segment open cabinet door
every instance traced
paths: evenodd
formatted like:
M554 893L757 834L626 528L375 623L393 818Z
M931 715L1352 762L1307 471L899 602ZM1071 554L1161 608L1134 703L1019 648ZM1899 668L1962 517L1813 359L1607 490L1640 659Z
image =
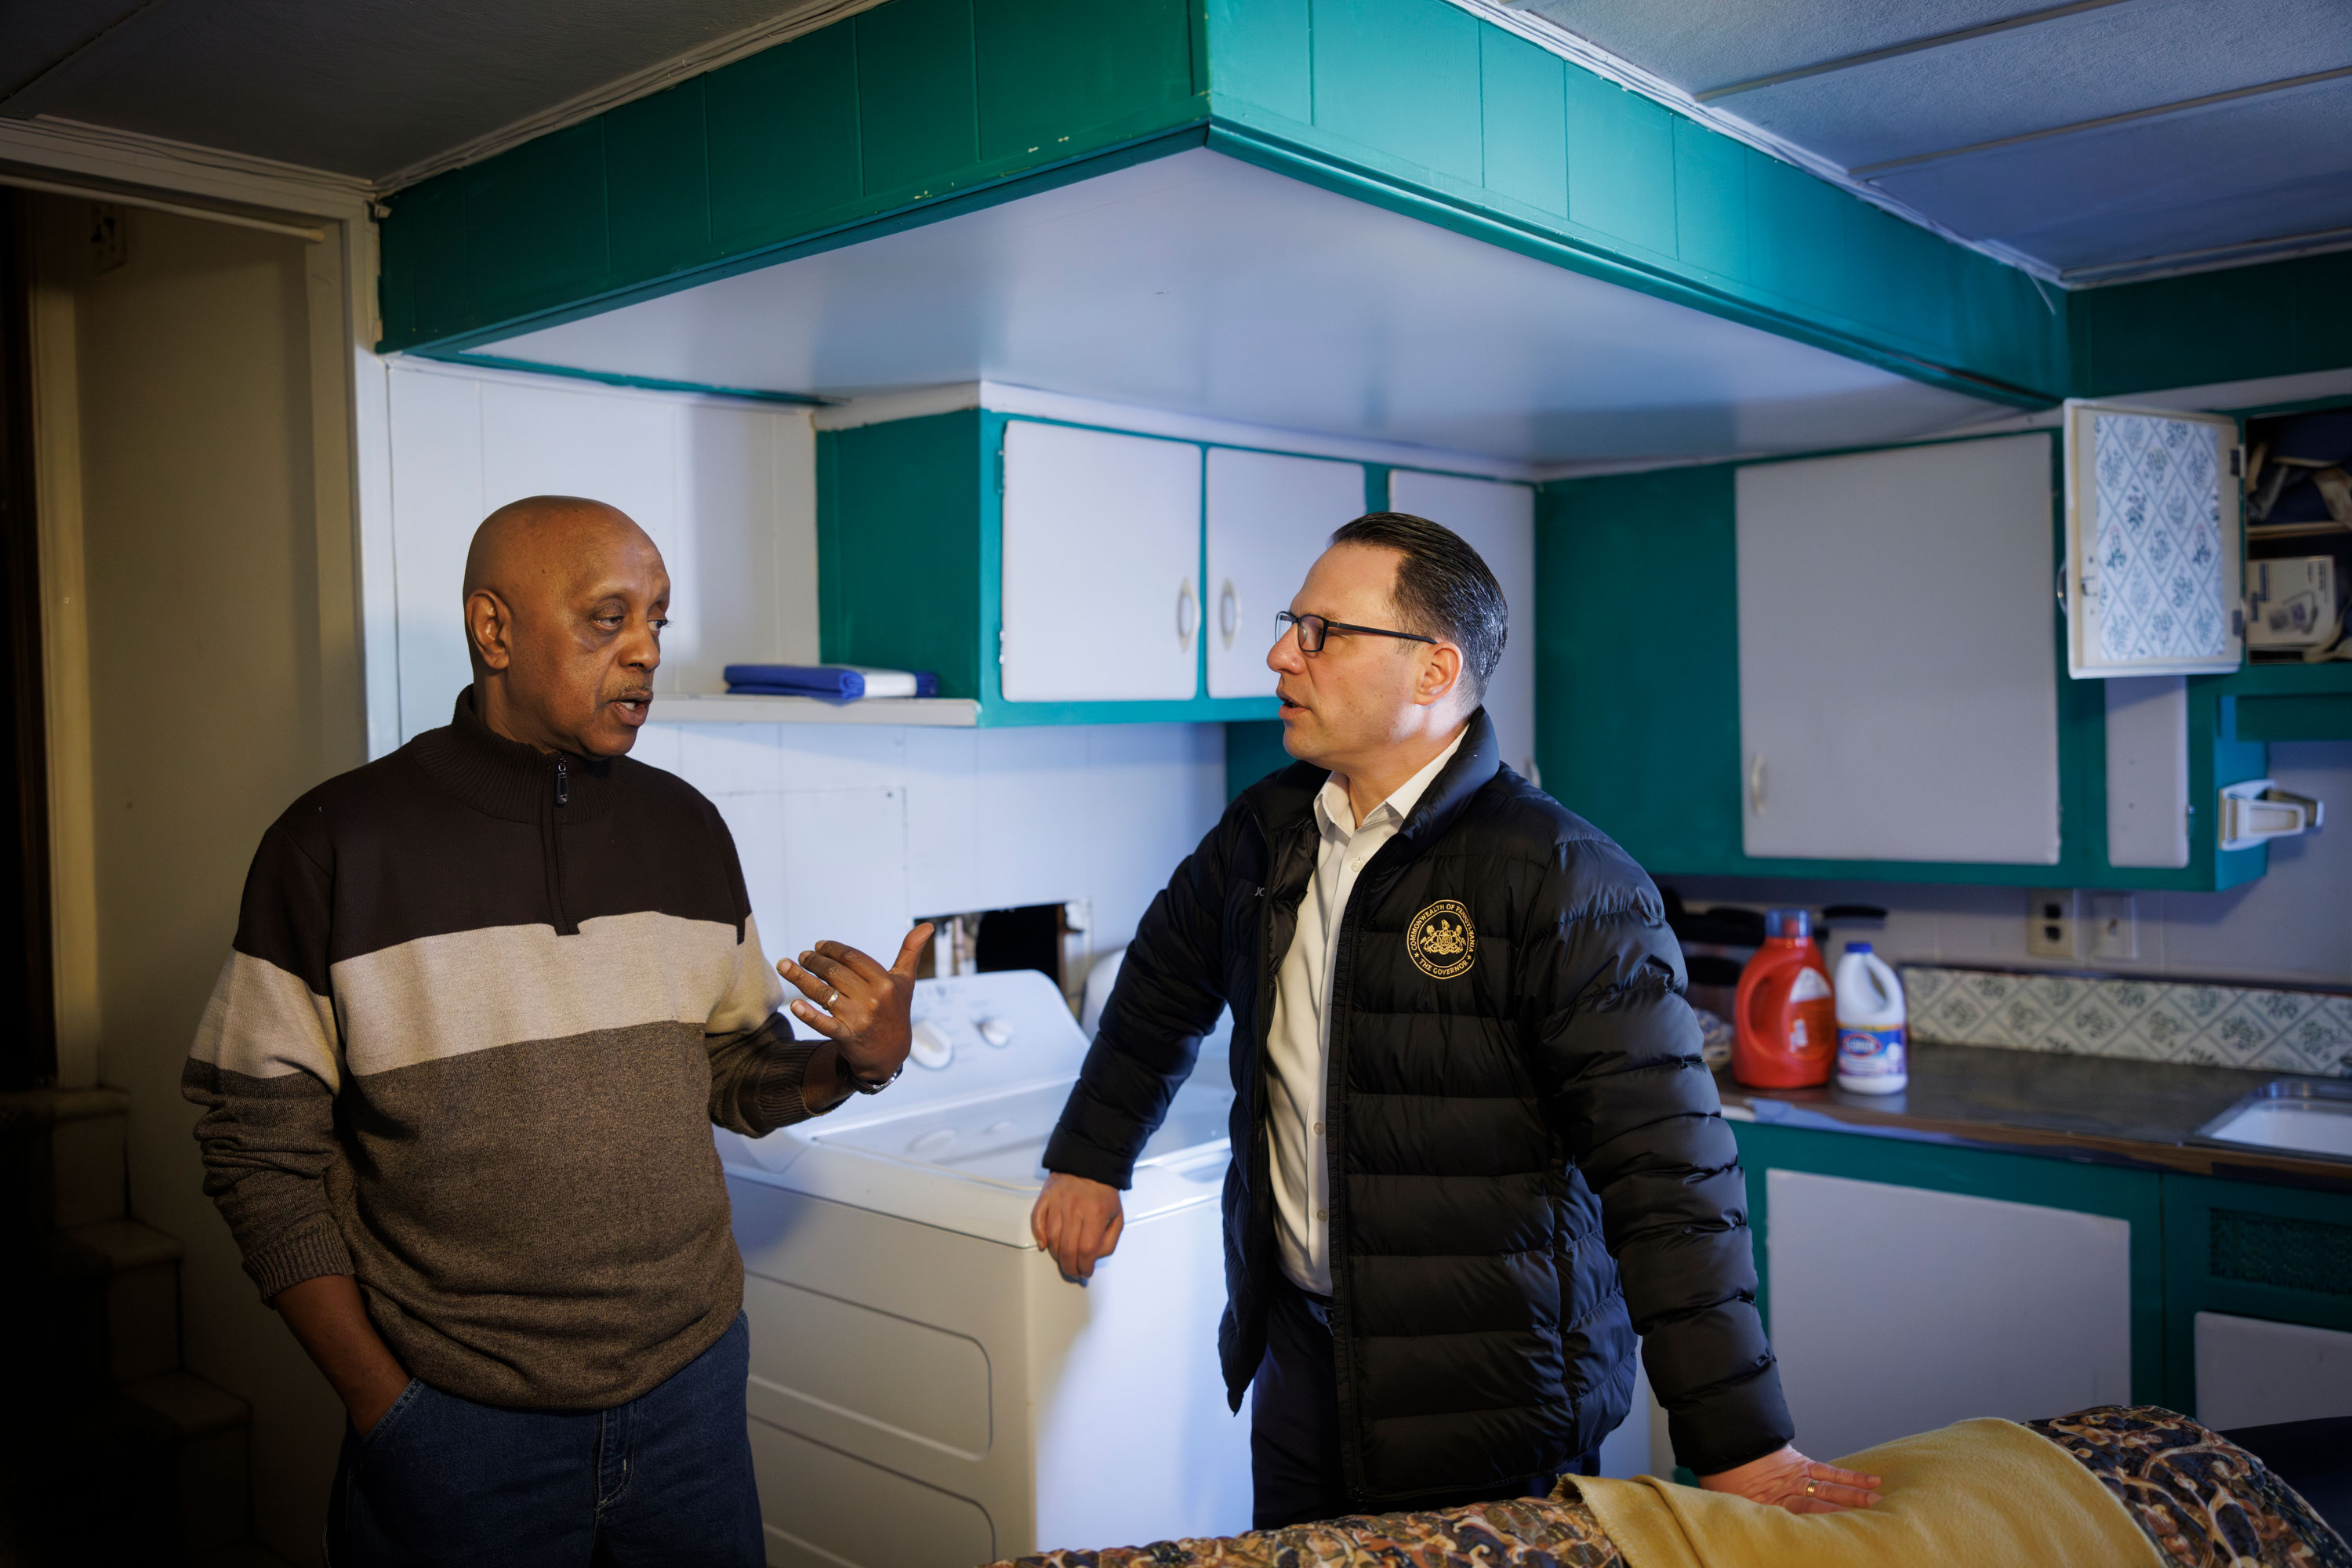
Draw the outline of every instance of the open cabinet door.
M2242 480L2238 426L2227 416L2069 400L2064 409L2065 572L2069 674L2075 679L2224 673L2237 670L2243 658Z

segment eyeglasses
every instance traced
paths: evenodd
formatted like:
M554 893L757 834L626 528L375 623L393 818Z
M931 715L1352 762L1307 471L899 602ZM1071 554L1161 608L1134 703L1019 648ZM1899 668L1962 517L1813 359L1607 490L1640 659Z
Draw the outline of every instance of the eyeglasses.
M1438 639L1418 634L1334 622L1317 615L1296 615L1286 611L1276 612L1278 624L1297 628L1298 645L1303 654L1316 654L1323 650L1328 636L1332 633L1373 635L1437 646Z

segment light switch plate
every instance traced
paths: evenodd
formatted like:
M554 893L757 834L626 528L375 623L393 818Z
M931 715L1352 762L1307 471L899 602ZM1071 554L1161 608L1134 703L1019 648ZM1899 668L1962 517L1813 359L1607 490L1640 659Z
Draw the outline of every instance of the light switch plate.
M2135 895L2126 891L2093 893L2090 898L2089 956L2101 960L2135 960L2138 959Z
M2042 957L2073 959L2079 956L2077 942L2077 893L2073 889L2034 889L2028 890L2027 953Z

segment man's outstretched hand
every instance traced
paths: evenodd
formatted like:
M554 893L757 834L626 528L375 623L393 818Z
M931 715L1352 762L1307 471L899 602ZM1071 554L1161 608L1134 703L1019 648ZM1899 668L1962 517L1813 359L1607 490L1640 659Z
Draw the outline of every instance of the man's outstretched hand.
M1065 1279L1082 1283L1090 1278L1097 1262L1113 1252L1123 1228L1123 1213L1118 1189L1090 1179L1062 1173L1050 1173L1032 1212L1032 1233L1038 1247L1053 1256Z
M823 941L793 961L779 961L777 972L804 994L790 1003L793 1016L833 1043L833 1051L811 1061L812 1080L823 1072L835 1078L838 1090L827 1102L849 1092L849 1076L873 1084L887 1081L899 1070L911 1047L910 1010L918 959L934 933L930 922L922 922L909 931L895 962L887 969L870 955L839 942Z
M1867 1506L1879 1500L1880 1478L1811 1460L1790 1445L1734 1469L1699 1477L1700 1485L1706 1489L1738 1494L1757 1502L1779 1506L1796 1513L1822 1513Z

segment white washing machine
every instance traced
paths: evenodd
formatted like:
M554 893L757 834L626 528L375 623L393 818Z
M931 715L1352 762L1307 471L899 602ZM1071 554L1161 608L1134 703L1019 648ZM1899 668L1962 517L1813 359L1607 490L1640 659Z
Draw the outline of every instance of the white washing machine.
M917 983L917 1054L896 1086L815 1121L755 1141L718 1132L743 1262L751 1331L750 1426L771 1564L834 1568L961 1568L1048 1547L1108 1545L1246 1531L1251 1514L1247 1415L1228 1413L1214 1348L1223 1294L1219 1195L1229 1154L1226 1117L1233 1092L1215 1037L1136 1169L1119 1246L1086 1289L1066 1282L1030 1239L1029 1211L1044 1179L1038 1162L1084 1058L1087 1043L1053 982L1025 970Z

